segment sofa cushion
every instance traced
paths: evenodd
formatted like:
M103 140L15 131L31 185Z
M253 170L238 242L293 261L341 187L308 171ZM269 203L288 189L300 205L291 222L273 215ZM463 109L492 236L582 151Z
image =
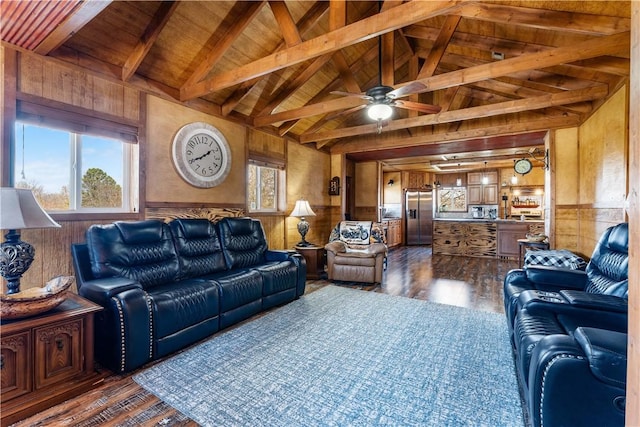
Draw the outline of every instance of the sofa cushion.
M223 250L225 254L228 268L233 269L244 268L254 266L265 262L265 254L267 250L267 244L261 222L250 218L237 218L224 218L217 223L218 229Z
M218 285L213 281L194 279L189 279L175 283L158 286L147 292L152 303L154 338L159 339L198 323L206 319L218 316L220 303Z
M180 277L185 279L202 276L220 271L226 270L226 262L219 239L216 228L213 223L206 219L177 219L170 222L169 226L172 232L178 257L180 264Z
M263 288L262 295L265 296L271 295L287 289L295 289L297 284L297 266L291 261L270 262L256 268L262 276L263 282Z
M93 225L87 230L86 234L92 273L97 278L120 276L136 280L146 289L155 286L173 282L179 275L179 263L169 227L160 220L146 220L146 221L122 222L106 225Z
M261 274L256 270L241 270L234 272L230 272L225 276L221 276L215 281L219 284L220 300L220 327L224 328L247 318L261 311L262 307L262 298L263 282Z

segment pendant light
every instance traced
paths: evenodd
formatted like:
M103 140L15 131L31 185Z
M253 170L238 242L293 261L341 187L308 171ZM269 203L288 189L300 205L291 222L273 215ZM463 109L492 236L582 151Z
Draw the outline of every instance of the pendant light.
M456 180L456 185L457 187L461 187L462 185L462 179L460 175L460 164L458 164L458 174L459 174Z
M482 174L482 178L481 180L482 184L488 184L488 177L486 174L487 163L485 160L484 164L484 168Z

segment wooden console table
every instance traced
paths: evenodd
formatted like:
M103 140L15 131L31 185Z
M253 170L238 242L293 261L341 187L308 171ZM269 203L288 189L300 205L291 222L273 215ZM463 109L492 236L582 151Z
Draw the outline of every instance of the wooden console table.
M108 373L98 373L94 368L94 313L103 308L74 294L69 293L67 299L58 307L46 313L23 319L1 321L2 335L0 342L0 370L2 379L0 393L2 408L0 421L2 426L9 425L93 388L104 380Z

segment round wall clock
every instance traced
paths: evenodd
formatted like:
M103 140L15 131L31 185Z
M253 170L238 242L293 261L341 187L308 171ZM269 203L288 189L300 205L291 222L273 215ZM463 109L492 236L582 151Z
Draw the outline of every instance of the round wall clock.
M172 149L172 155L174 164L181 177L191 185L202 188L208 188L216 186L223 182L230 171L231 165L231 152L228 144L221 132L209 124L201 122L195 122L183 126L174 137Z
M517 160L514 164L514 168L515 172L524 175L528 173L532 170L532 166L531 162L527 159L522 158L524 159Z

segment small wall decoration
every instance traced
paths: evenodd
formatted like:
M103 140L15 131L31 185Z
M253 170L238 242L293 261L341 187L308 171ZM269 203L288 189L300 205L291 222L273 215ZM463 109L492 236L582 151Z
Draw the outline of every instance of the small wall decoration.
M231 150L225 138L219 130L205 122L195 122L183 126L174 137L172 149L172 156L175 167L182 178L191 185L202 188L210 188L218 185L225 180L231 169Z
M329 192L328 190L329 195L334 196L339 195L340 193L340 179L338 176L334 176L330 181L329 186Z

